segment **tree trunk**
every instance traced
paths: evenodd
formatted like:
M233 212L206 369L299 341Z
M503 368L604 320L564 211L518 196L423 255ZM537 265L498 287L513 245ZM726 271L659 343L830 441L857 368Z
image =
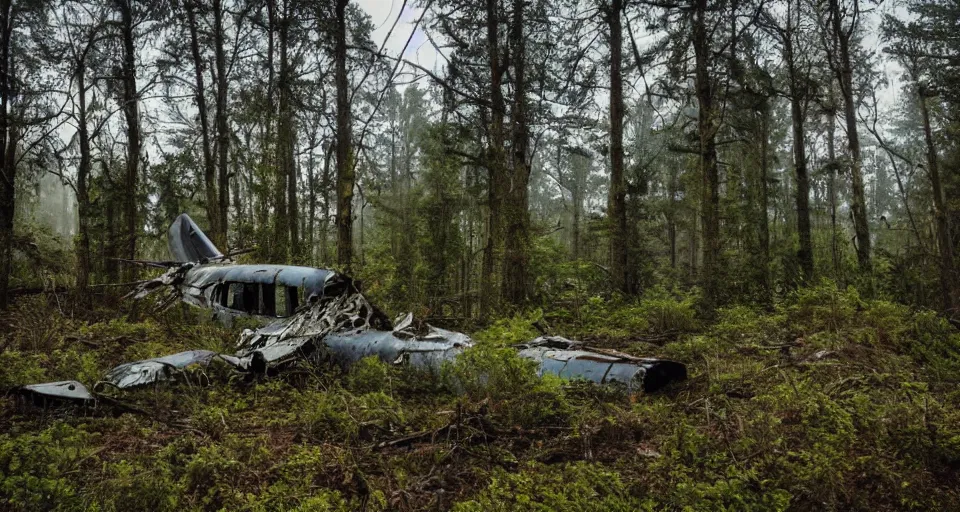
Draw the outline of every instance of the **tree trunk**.
M399 114L394 107L391 113L390 144L390 192L394 208L400 201L400 191L397 161L397 153L396 138L398 130L396 119ZM399 262L403 256L401 254L401 229L391 229L390 234L391 253L395 261Z
M672 214L668 219L668 236L670 248L670 263L671 269L675 269L677 261L677 237L676 224Z
M932 188L938 248L941 261L941 288L944 310L952 314L957 306L956 274L951 234L947 209L943 195L936 149L933 138L925 92L921 86L918 92L918 97L922 119L926 149L927 169Z
M291 109L288 132L286 161L287 191L288 214L287 218L290 240L290 258L295 263L300 263L302 259L302 245L300 239L299 219L300 219L297 193L299 181L299 168L296 156L296 135L292 110Z
M529 140L526 98L525 42L523 31L524 9L524 0L514 0L511 34L511 63L513 67L514 89L514 100L512 110L513 137L512 144L513 173L505 199L505 209L508 213L504 242L503 295L510 304L519 305L525 303L529 295L528 282L529 248L529 187L530 167L527 157Z
M139 196L138 191L139 163L141 151L141 136L140 132L136 67L135 61L136 55L134 25L131 0L118 0L117 4L121 13L121 26L123 53L123 110L126 123L127 145L124 202L124 217L126 232L126 249L123 257L132 260L136 259L136 254L138 231L137 208ZM129 281L136 280L137 270L134 265L127 265L126 276Z
M245 236L246 232L246 223L249 222L249 216L252 215L252 205L249 209L245 207L244 198L251 195L245 187L244 173L251 174L252 170L248 169L241 162L240 152L235 148L231 154L231 164L235 178L232 182L229 187L232 191L236 214L236 229L238 247L244 247L247 241Z
M834 274L834 278L838 279L840 275L840 264L839 245L837 225L837 176L838 164L836 160L835 141L836 119L836 112L832 110L829 113L830 118L827 126L827 145L829 166L828 193L830 205L831 233L831 251ZM833 96L832 89L831 87L830 100L832 106Z
M362 267L365 262L364 259L364 212L366 206L366 202L362 188L359 191L359 213L358 217L359 223L359 244L357 254L358 263Z
M582 198L583 194L578 183L572 185L571 195L573 212L572 213L572 260L579 260L581 256L581 224Z
M622 33L621 16L623 8L622 0L612 0L607 13L610 36L610 150L611 168L608 204L608 214L610 225L610 264L614 287L626 294L633 293L633 284L630 275L628 257L628 239L626 201L626 191L624 175L623 121L624 113L623 90L623 79L621 70L622 54Z
M118 264L115 258L118 256L119 244L119 231L116 207L116 197L117 193L116 188L112 180L108 180L110 183L105 192L104 198L104 213L105 233L103 245L103 255L104 269L109 282L115 282L119 279ZM101 171L104 177L109 177L109 168L105 159L101 163Z
M335 150L336 143L331 141L326 150L323 171L321 178L322 204L322 213L320 231L320 241L321 245L320 258L321 263L325 265L329 263L328 241L328 237L330 202L329 198L330 194L330 185L331 181L330 170L331 159Z
M764 101L760 114L761 118L759 140L760 138L760 174L759 178L760 190L760 204L758 210L760 230L761 272L761 283L765 298L769 300L771 291L770 272L770 230L768 214L769 206L769 123L770 114L768 102ZM809 232L809 224L807 227Z
M414 153L411 123L411 114L408 110L408 99L404 98L404 116L401 131L403 163L398 185L402 189L396 202L399 212L400 225L404 227L413 225L412 218L413 214L412 193L412 161ZM398 261L398 270L403 274L409 276L409 284L408 289L415 293L420 290L419 275L415 272L416 260L409 256L417 253L417 233L411 229L400 229L399 253L405 256ZM361 246L363 246L362 231L363 212L365 207L365 201L361 192L360 202L361 206ZM413 300L413 294L407 297Z
M216 91L216 115L215 119L217 135L218 169L218 175L217 182L219 194L219 219L222 238L218 247L225 251L228 249L230 189L228 166L228 151L230 140L227 105L228 95L228 82L224 44L223 11L222 0L212 0L214 23L213 31L216 77L217 86Z
M499 32L499 0L486 0L486 8L487 48L490 73L490 116L489 141L487 165L489 177L488 182L488 210L489 214L486 244L484 248L480 286L480 314L482 319L487 318L496 303L496 279L495 270L497 257L503 242L502 231L502 178L504 162L503 154L504 148L504 133L503 120L505 108L501 85L503 70L500 65Z
M871 267L871 243L867 219L864 186L862 172L862 162L861 149L857 129L856 106L853 93L852 78L852 64L850 60L849 49L850 34L842 29L838 0L829 0L834 33L838 43L838 52L839 64L837 72L843 98L849 150L852 162L851 170L852 206L858 262L861 271L869 271Z
M275 34L277 22L276 9L276 0L266 0L267 18L267 49L266 62L267 68L266 103L263 108L262 149L261 154L263 171L261 175L263 192L257 194L257 224L256 229L260 243L268 245L264 249L265 256L272 261L276 261L276 250L274 243L277 231L270 221L270 204L274 199L270 199L271 186L283 189L282 185L273 183L276 177L277 171L274 130L273 123L276 117L277 111L275 104L276 85L275 74L276 45Z
M206 200L205 207L207 214L213 243L219 247L224 247L224 239L220 220L219 195L217 191L216 169L211 146L208 116L203 75L203 68L204 62L200 52L198 31L193 0L189 0L183 5L186 13L190 35L190 43L195 75L195 96L200 124L201 136L201 146L204 169L204 179Z
M720 250L719 231L719 175L715 137L716 133L714 114L712 79L709 72L711 50L706 21L708 0L697 0L693 16L693 42L695 57L695 78L696 94L699 106L698 127L702 176L701 216L703 241L702 245L703 257L701 280L703 284L705 308L711 310L716 307L719 296L719 254Z
M291 124L292 112L290 106L290 93L288 55L288 27L289 23L288 14L284 5L281 15L277 18L278 28L279 70L277 87L279 110L275 151L275 173L276 179L274 193L273 246L273 259L277 262L287 262L290 255L290 230L287 205L288 194L289 166L288 162L290 153L288 146L291 142L292 129ZM276 10L276 5L272 8Z
M12 0L0 0L0 153L0 205L0 309L6 309L8 305L7 295L12 267L13 217L15 210L16 153L17 135L10 111L11 107L10 98L14 75L14 68L11 55L13 21L12 16Z
M692 225L689 231L689 253L690 279L697 279L698 267L698 238L698 216L695 212L692 216L691 221Z
M317 146L317 127L312 127L308 135L309 147L309 152L307 164L308 207L307 228L306 234L308 251L307 252L307 263L310 265L316 265L315 236L316 194L315 158L314 151Z
M0 295L0 309L7 308L7 295L12 268L14 232L16 167L16 147L19 136L15 125L11 123L7 125L7 138L5 150L3 157L3 182L0 186L0 245Z
M666 218L668 223L668 235L670 246L670 264L672 269L675 269L677 264L677 217L678 203L677 199L678 187L678 173L675 167L671 166L668 186L669 200Z
M284 168L281 174L286 177L287 209L287 229L289 233L290 255L291 262L299 263L302 259L302 249L300 241L298 194L298 169L296 155L296 119L293 107L293 91L291 82L294 72L288 56L289 48L289 29L293 13L291 9L292 0L287 0L284 4L284 13L281 28L281 86L282 90L281 101L281 120L283 127L280 136L284 154L280 160L281 164Z
M92 163L89 132L87 122L86 84L85 80L86 68L85 60L86 52L77 61L75 74L78 90L78 133L80 157L77 173L76 193L78 210L78 233L76 242L77 260L77 266L76 287L81 291L85 291L89 283L90 269L90 240L89 236L90 208L89 192L87 183Z
M793 44L794 31L789 10L787 16L787 27L784 33L784 60L788 69L788 76L793 138L793 153L797 184L796 197L798 235L800 248L797 254L804 281L809 282L813 279L814 266L809 206L809 181L805 151L804 112L803 104L805 100L806 92L801 84L796 65Z
M352 205L355 181L351 143L350 106L348 98L349 88L346 66L346 26L345 11L349 0L336 0L336 10L335 59L336 63L335 76L337 95L337 213L336 219L337 229L337 262L348 273L352 270L353 258Z

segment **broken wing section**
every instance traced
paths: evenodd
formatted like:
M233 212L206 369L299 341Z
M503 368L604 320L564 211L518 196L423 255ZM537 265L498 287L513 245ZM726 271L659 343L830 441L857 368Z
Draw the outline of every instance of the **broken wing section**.
M123 364L108 372L103 382L111 385L119 389L126 389L163 381L175 380L175 376L190 366L199 364L206 366L218 354L207 350L192 350L161 357Z
M182 296L178 288L183 281L188 271L194 267L194 263L185 263L179 266L170 268L160 276L155 278L146 280L141 282L130 291L124 298L131 298L138 300L143 298L157 291L166 292L167 296L160 301L160 305L157 309L162 310L170 305Z
M584 347L583 343L556 336L544 336L518 346L520 356L535 361L539 364L538 375L553 374L565 379L580 379L602 384L618 383L625 386L628 391L638 391L642 389L646 392L655 391L674 381L685 380L687 374L685 365L674 361L652 358L640 358L619 352Z
M49 402L63 402L81 404L87 404L95 401L94 395L81 383L77 381L61 381L54 382L21 386L14 391L23 397L32 399L34 403L41 404Z
M173 260L181 263L192 262L204 262L222 259L223 255L189 216L185 212L177 217L168 230L168 249Z

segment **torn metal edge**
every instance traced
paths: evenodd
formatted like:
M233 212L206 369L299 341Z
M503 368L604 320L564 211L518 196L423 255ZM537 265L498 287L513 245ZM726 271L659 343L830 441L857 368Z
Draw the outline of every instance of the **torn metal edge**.
M95 402L96 398L81 382L71 380L26 385L14 388L13 392L25 398L30 398L35 404L44 405L50 402L69 403L87 405Z

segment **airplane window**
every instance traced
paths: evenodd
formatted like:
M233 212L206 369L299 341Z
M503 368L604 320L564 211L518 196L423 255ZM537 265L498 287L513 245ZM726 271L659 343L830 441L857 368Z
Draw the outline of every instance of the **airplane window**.
M246 302L244 299L244 287L243 283L229 283L229 297L224 296L225 302L228 298L230 300L228 308L239 311L247 311L245 306Z
M211 297L211 301L215 304L226 307L228 306L229 292L229 283L221 283L216 286L213 293Z
M240 305L247 306L244 310L254 314L282 318L292 315L303 302L304 289L300 287L269 284L259 285L248 285L246 287L255 286L259 287L257 298L261 299L260 304L256 307L251 308L249 303L244 302Z
M301 288L292 286L284 287L286 296L285 301L286 307L285 311L287 316L292 315L299 306L301 302L300 298L302 294Z
M213 296L213 300L220 305L229 309L250 314L260 314L259 285L254 283L228 282L219 284Z
M240 302L241 310L246 312L249 314L258 314L259 306L259 285L252 283L242 283L242 301Z
M300 305L300 293L298 287L280 285L275 287L275 313L277 317L286 317L292 315Z
M214 301L224 307L254 315L281 317L291 316L305 301L305 289L302 287L252 283L231 282L219 284L212 297Z
M275 316L280 317L288 316L288 310L287 306L288 302L288 297L286 293L286 287L282 285L274 285L275 297Z
M275 292L276 286L273 284L264 284L260 286L261 292L261 302L259 310L259 314L265 316L277 316L277 297Z

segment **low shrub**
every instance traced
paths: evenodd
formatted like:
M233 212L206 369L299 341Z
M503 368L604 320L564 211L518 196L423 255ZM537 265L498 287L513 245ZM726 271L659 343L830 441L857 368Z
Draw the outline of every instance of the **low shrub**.
M516 472L508 472L497 468L490 477L490 484L474 499L456 504L452 509L457 512L510 511L567 511L571 512L590 511L629 511L649 509L642 500L629 494L626 486L618 472L600 465L584 463L565 464L559 467L554 467L531 463Z
M96 435L63 423L55 423L37 433L9 434L0 434L0 490L2 501L11 510L20 511L50 510L57 508L68 510L81 508L82 491L74 474L87 469L84 464L95 450L94 443Z

